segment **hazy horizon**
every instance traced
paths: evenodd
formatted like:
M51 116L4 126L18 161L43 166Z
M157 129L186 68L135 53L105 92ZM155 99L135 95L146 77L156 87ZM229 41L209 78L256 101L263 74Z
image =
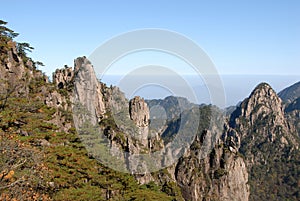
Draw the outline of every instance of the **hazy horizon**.
M247 97L256 85L260 82L268 82L277 92L290 85L300 80L300 37L300 20L299 15L300 1L253 1L249 2L239 1L191 1L187 2L179 1L133 1L129 2L114 1L108 2L91 0L87 2L75 1L17 1L2 1L2 20L7 21L7 27L20 34L15 41L27 42L36 49L31 53L27 54L35 60L43 62L45 66L40 69L50 76L57 68L61 68L65 65L72 66L75 58L84 55L89 58L99 47L116 36L136 30L142 30L152 28L160 30L168 30L182 35L191 40L201 48L211 60L216 70L223 78L226 100L226 105L232 105ZM114 73L127 74L132 67L139 67L151 64L164 66L172 70L177 69L180 76L190 71L180 59L162 52L143 51L138 53L124 57L110 70ZM208 101L207 91L203 89L202 83L197 82L191 85L198 90L203 95L199 96L200 101ZM121 47L116 47L115 51L131 44L132 42L125 41ZM183 48L184 44L174 44L175 47Z
M129 76L122 77L125 75L104 75L101 80L104 83L108 85L118 86L125 94L127 98L131 98L136 95L140 96L146 99L162 99L170 95L184 97L188 99L192 102L191 99L185 95L186 88L190 87L197 95L198 100L197 104L203 104L201 103L210 104L211 102L209 92L205 83L201 77L194 75L182 75L182 78L187 82L187 86L184 87L180 86L176 83L171 84L174 88L177 94L172 94L172 89L168 89L164 86L155 85L150 83L146 86L141 87L138 89L136 89L133 94L128 88L119 84L123 81L124 86L124 79ZM266 82L278 93L282 90L300 81L300 77L297 75L247 75L243 74L239 75L235 74L231 75L226 74L224 75L220 75L223 85L226 99L225 104L226 107L231 106L235 106L241 101L248 97L252 91L256 86L262 82ZM128 83L126 84L131 85L138 80L142 80L145 78L141 75L135 77L131 75L130 79L132 83ZM161 78L173 80L170 75L169 77L165 75ZM148 77L150 75L144 75Z

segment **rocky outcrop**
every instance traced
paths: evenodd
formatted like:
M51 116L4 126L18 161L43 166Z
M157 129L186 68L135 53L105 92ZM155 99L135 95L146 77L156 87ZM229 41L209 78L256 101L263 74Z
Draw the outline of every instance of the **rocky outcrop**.
M66 98L64 97L59 93L55 90L55 91L49 93L46 98L45 101L46 105L48 105L49 107L60 108L64 108L62 109L66 110L68 109L66 103Z
M39 87L35 86L40 85L48 82L48 77L39 70L36 69L36 65L34 61L27 57L23 54L20 54L17 50L17 43L12 41L8 41L1 45L8 47L0 50L0 100L3 96L28 97L30 90L34 90ZM43 90L40 91L44 96L46 92L46 86L42 86Z
M19 55L18 55L16 47L16 43L12 41L8 41L7 44L10 48L10 51L8 51L2 56L5 56L6 57L1 59L3 67L0 68L0 79L11 79L20 80L25 73L26 70L25 65L23 61Z
M190 150L187 155L180 159L177 165L175 173L176 180L181 189L183 196L186 200L196 201L207 200L234 200L247 201L249 197L248 175L245 163L242 158L235 153L231 152L228 148L222 144L217 145L208 156L202 159L200 151L203 145L203 141L197 138L192 145Z
M29 87L29 83L33 80L39 80L43 82L48 82L48 77L40 71L35 68L35 64L31 59L24 56L23 57L18 54L16 42L10 41L6 41L6 46L10 48L3 52L0 51L0 95L9 93L13 93L16 96L26 97L29 93L30 88Z
M149 122L149 109L146 102L141 98L137 96L135 97L129 101L129 110L130 118L138 128L137 130L138 134L134 136L140 141L143 146L146 147L148 146Z
M138 157L139 154L150 154L150 147L156 146L157 138L152 139L148 139L149 125L149 110L145 101L141 97L136 97L130 101L126 99L124 94L120 91L118 87L108 87L97 80L93 67L85 57L75 59L74 88L72 99L75 125L79 130L87 123L91 124L89 129L99 129L97 135L103 137L103 140L108 140L109 151L112 156L117 157L124 166L126 162L127 171L136 174L140 174L141 172L147 172L147 168L145 164L141 163ZM142 184L152 178L151 175L142 175L136 176ZM78 132L84 134L85 130L81 132Z
M53 74L53 82L59 90L60 89L67 88L68 84L72 83L72 81L74 77L74 72L72 68L73 67L66 67L62 69L57 69Z
M92 64L85 57L81 57L76 59L74 63L75 63L75 71L76 75L74 79L74 84L73 103L79 103L84 105L91 114L91 119L94 125L101 120L106 111L102 93L102 86L97 79Z
M145 127L149 125L149 109L146 102L141 98L137 96L130 100L129 105L129 109L130 117L138 127Z

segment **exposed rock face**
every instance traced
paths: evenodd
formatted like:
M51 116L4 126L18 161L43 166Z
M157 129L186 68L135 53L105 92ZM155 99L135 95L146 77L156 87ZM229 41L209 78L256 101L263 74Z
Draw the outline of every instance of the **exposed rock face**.
M267 84L265 83L261 83L263 84L258 85L247 99L244 100L234 113L231 118L231 122L233 127L234 127L233 123L239 123L237 122L232 122L237 120L239 120L235 118L235 115L239 115L239 116L244 118L249 121L249 126L253 126L256 122L256 121L266 117L269 114L275 114L274 125L278 125L285 124L284 115L283 110L281 104L282 104L281 99L277 96L275 91Z
M72 101L75 105L74 110L82 114L81 116L75 116L76 122L83 126L84 121L89 121L94 126L100 125L98 135L104 134L104 138L109 140L110 152L112 155L118 157L121 162L129 161L126 165L129 172L135 173L139 173L138 169L143 168L146 173L145 165L135 158L140 153L146 154L150 152L149 146L154 147L157 139L148 139L149 125L149 110L145 101L139 97L136 97L129 102L125 97L125 95L116 87L108 87L97 80L94 70L91 64L85 57L75 59L74 93ZM139 175L137 177L141 183L148 182L151 178L151 174ZM86 111L89 115L83 115ZM125 156L123 152L126 152Z
M75 69L76 75L74 79L74 100L78 101L80 103L84 104L84 105L88 110L88 111L92 112L92 117L96 117L95 118L93 122L94 124L100 120L103 116L106 111L102 93L102 87L100 83L99 83L97 79L91 63L84 57L80 58L75 59Z
M237 157L235 155L231 155L227 160L228 163L226 168L228 169L228 173L221 181L219 186L220 190L220 200L235 200L246 201L249 199L250 191L248 183L248 174L246 166L244 161L241 157L235 158L233 157ZM224 184L221 183L224 182ZM226 159L225 162L226 164Z
M29 58L23 53L18 52L18 48L17 48L19 44L11 40L1 40L0 55L0 100L4 94L4 96L8 95L12 97L28 97L30 90L34 90L36 88L35 83L40 85L43 83L48 83L48 77L44 74L40 70L36 69L36 63L30 58ZM41 86L42 89L39 92L43 95L47 94L46 86Z
M151 139L148 139L149 131L149 122L150 114L149 109L146 102L141 97L137 96L135 97L129 101L129 110L130 118L138 128L138 134L136 137L143 145L143 146L147 147L149 146L149 142L151 142Z
M47 80L47 77L43 75L40 71L34 70L34 66L33 61L29 59L25 62L19 55L16 47L16 43L12 41L8 41L6 45L11 48L3 54L0 51L0 94L11 93L13 92L15 96L27 96L29 92L29 86L28 86L30 82L33 78Z
M191 147L191 151L189 153L179 160L176 168L175 175L178 184L181 188L183 196L186 200L196 201L207 200L234 200L247 201L249 197L248 175L245 164L242 158L237 155L237 154L230 151L227 146L223 147L221 143L213 149L210 155L204 158L201 158L201 146L203 146L203 139L196 138Z
M64 132L68 132L68 130L72 127L71 120L72 120L70 116L65 116L66 113L62 111L66 111L71 112L71 105L68 104L68 97L65 96L61 94L56 90L53 91L48 93L46 97L45 98L45 104L48 106L56 109L56 112L54 116L53 114L53 119L48 122L58 125L60 131Z
M74 76L74 72L72 68L73 67L66 67L63 69L57 69L53 74L53 82L58 88L59 89L66 88L68 84L70 84Z
M149 109L146 102L141 98L137 96L130 100L129 105L129 109L130 117L135 123L138 127L145 127L149 125Z
M16 45L16 43L11 41L6 42L8 43L8 44L11 48L11 50L6 53L3 64L0 64L5 66L3 67L1 67L0 70L0 79L9 78L17 80L21 79L25 72L25 66L22 60L19 56L17 52Z
M54 92L50 92L47 96L45 100L45 102L48 106L56 108L60 108L60 107L66 110L67 110L67 105L63 104L66 102L65 97L64 97L56 91L52 91Z
M240 105L232 114L230 118L229 126L236 131L229 130L231 138L233 137L239 139L239 136L232 135L237 131L241 138L252 136L253 138L257 138L257 140L266 140L272 142L277 138L282 136L278 133L284 133L287 138L293 143L298 146L296 141L290 133L289 127L287 122L284 116L284 112L281 99L277 95L275 91L266 83L262 83L255 88L248 98L243 101ZM239 149L240 144L240 140L235 140L236 145ZM260 135L252 135L255 133Z

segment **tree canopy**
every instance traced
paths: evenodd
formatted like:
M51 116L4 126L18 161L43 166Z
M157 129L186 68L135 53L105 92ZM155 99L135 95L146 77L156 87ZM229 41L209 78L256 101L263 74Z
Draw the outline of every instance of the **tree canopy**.
M14 32L14 31L6 27L7 22L6 22L2 20L0 20L0 34L1 40L10 40L18 36L19 34Z
M13 40L13 39L19 35L19 34L7 27L7 22L2 20L0 20L0 51L4 51L12 47L8 45L8 42ZM16 48L19 56L26 57L27 53L26 55L27 52L32 52L32 51L34 48L29 45L31 44L24 42L17 42L16 44Z

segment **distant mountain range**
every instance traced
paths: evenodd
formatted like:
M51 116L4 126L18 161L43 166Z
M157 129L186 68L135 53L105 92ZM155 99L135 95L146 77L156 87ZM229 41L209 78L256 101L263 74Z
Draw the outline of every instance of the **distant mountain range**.
M278 96L286 103L290 103L294 101L295 100L300 97L300 82L298 82L292 85L293 86L288 87L285 89L284 89L278 93Z

